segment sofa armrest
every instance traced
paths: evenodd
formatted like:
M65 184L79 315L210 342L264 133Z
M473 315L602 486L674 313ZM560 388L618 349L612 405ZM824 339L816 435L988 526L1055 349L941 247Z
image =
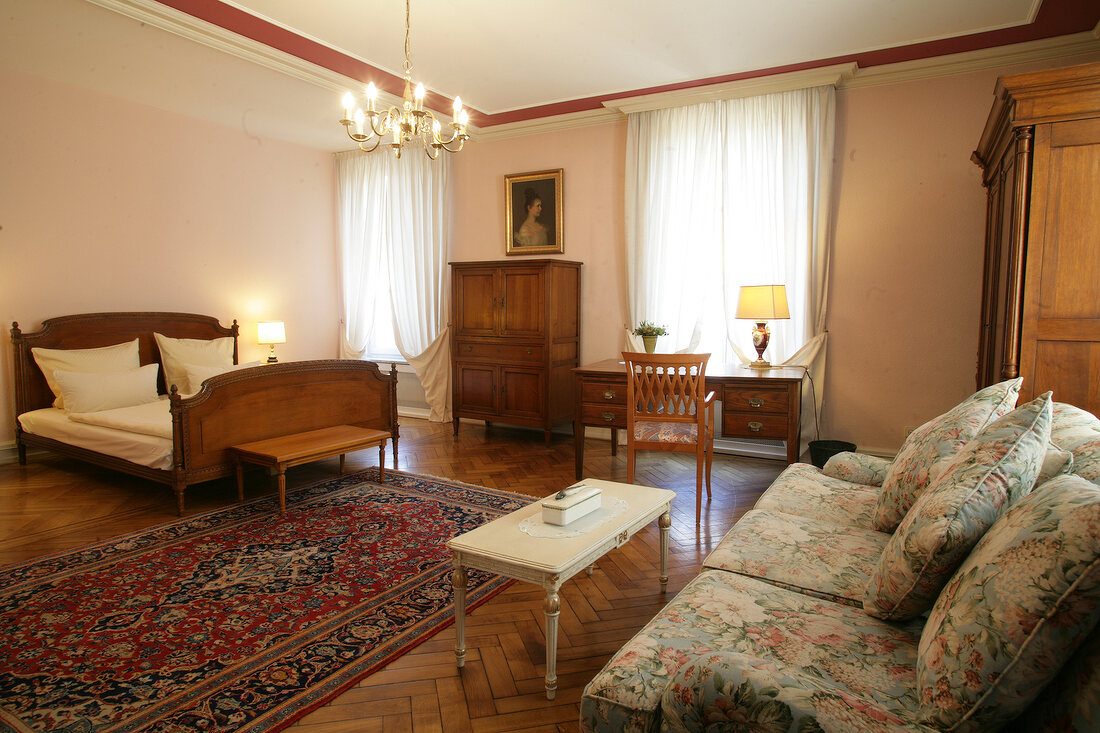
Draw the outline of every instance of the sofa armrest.
M857 484L873 486L881 486L887 471L893 462L871 455L849 452L842 452L831 457L822 470L825 475Z
M661 731L752 730L785 731L795 733L811 730L933 731L910 718L889 710L872 700L856 696L848 691L829 687L827 683L791 670L779 670L774 663L734 652L717 652L700 658L681 668L667 686L661 700Z

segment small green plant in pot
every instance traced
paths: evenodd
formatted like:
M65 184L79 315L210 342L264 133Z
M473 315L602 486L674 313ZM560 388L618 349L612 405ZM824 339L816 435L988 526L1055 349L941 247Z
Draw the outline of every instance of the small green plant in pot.
M648 321L643 320L633 329L633 334L642 337L644 346L647 353L653 353L656 346L656 341L659 336L667 335L668 331L664 326L660 326Z

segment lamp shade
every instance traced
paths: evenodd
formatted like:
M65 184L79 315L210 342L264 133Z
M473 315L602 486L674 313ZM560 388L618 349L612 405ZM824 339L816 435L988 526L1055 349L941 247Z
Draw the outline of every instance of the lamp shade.
M281 344L286 342L284 322L278 321L273 321L269 322L260 322L257 324L258 336L258 343L263 344Z
M789 319L790 315L784 285L761 285L757 286L741 286L736 314L736 318L758 321L766 321L780 319Z

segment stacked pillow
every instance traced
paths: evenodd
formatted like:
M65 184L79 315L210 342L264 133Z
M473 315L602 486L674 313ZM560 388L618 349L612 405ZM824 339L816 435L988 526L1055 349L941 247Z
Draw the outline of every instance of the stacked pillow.
M944 414L915 429L906 439L883 479L881 491L873 520L874 530L893 533L921 493L927 488L935 474L942 469L941 463L951 458L985 426L1013 409L1017 401L1022 377L986 387Z
M864 607L867 612L883 619L898 620L910 619L930 609L942 587L989 528L1011 505L1031 491L1040 473L1049 443L1052 415L1051 396L1049 392L984 427L963 449L947 462L939 476L917 499L886 546L864 594Z
M132 341L106 347L85 349L58 349L32 348L32 354L55 397L54 407L66 408L61 388L55 376L57 370L73 373L111 373L138 369L140 365L139 342L136 338Z
M1055 477L1015 504L989 530L947 584L932 609L918 646L917 675L921 722L937 729L963 731L996 730L1025 710L1100 621L1100 486L1075 475ZM1053 729L1070 730L1069 720L1061 719Z
M209 340L197 339L177 339L154 333L165 372L165 381L168 391L174 384L181 395L188 395L196 392L201 385L201 380L196 384L192 384L187 371L188 365L200 367L220 367L226 370L234 366L234 340L231 336Z
M154 363L135 369L107 373L55 371L54 376L59 387L66 411L72 413L96 412L158 401L157 378L159 374L159 365Z

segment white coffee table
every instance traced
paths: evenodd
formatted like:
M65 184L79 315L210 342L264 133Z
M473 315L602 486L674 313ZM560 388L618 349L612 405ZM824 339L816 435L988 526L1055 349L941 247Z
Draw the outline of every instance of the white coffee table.
M548 699L553 700L557 689L556 665L558 621L560 607L559 590L566 581L610 551L624 544L640 529L659 517L660 532L660 581L662 590L666 588L668 579L667 563L670 520L670 503L675 493L669 490L585 478L581 483L602 488L603 508L563 528L541 524L541 505L539 501L452 539L447 543L453 554L454 572L457 666L463 668L465 660L465 602L467 578L466 568L475 568L540 585L547 591L544 606L546 620L546 690ZM583 533L564 537L534 536L556 532L561 529L571 532L584 528Z

